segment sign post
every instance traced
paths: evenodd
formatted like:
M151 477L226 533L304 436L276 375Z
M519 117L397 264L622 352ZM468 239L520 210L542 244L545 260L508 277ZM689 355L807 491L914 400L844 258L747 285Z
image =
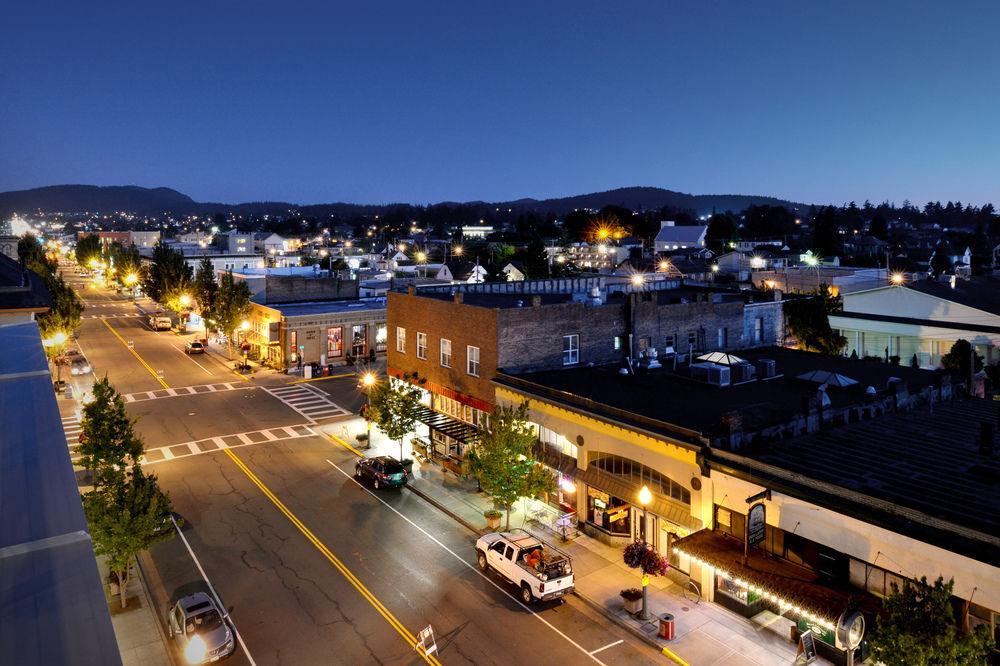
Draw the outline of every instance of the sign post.
M420 631L417 636L417 642L415 648L418 652L422 652L425 657L437 652L437 648L432 626L430 625Z

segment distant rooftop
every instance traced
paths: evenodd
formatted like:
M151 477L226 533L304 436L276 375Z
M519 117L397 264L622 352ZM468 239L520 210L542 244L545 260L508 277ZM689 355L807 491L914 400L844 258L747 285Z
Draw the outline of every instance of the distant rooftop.
M0 311L8 310L27 310L39 312L46 311L51 305L51 299L42 279L35 273L22 267L20 262L0 253Z
M977 276L967 280L956 279L954 289L949 284L931 280L923 280L905 284L907 288L973 308L985 311L995 315L1000 315L1000 278L989 276Z
M32 322L0 327L0 414L6 415L0 446L0 638L4 664L121 664L120 655L83 510L37 325Z

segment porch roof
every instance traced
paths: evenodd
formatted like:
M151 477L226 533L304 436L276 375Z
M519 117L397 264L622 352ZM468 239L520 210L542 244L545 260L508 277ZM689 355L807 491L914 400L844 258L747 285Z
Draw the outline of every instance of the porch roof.
M474 442L478 431L475 427L439 412L434 411L426 407L422 406L417 409L417 420L426 425L466 444L470 444Z

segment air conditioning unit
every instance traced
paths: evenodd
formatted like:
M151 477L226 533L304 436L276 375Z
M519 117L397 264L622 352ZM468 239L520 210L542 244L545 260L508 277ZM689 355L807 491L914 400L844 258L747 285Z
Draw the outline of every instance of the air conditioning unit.
M738 363L729 366L733 383L740 383L750 381L754 378L755 373L755 369L750 363Z
M719 365L712 363L696 363L690 365L690 370L692 378L710 384L718 386L728 386L731 382L731 378L730 367Z
M760 379L769 379L775 377L776 373L776 362L772 359L759 359L757 363L757 373Z

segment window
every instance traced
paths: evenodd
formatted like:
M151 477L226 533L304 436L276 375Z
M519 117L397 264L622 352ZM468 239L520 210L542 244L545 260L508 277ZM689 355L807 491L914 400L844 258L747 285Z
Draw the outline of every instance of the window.
M478 377L480 373L480 348L473 346L467 346L467 372L469 375Z
M756 317L754 323L754 330L753 339L754 343L758 344L763 342L763 317Z
M690 491L680 484L652 469L628 458L606 453L590 453L590 465L631 482L638 486L645 485L653 492L687 505L691 503Z
M426 360L427 348L427 334L422 332L416 332L416 355L418 359Z
M675 335L667 335L665 338L665 349L672 350L675 345Z
M579 362L579 335L571 335L563 336L563 365L571 365Z
M396 327L396 349L398 353L405 354L406 352L406 329L403 327Z
M299 359L298 354L297 335L297 331L289 331L289 338L290 356L291 362L296 363Z
M327 356L333 358L341 357L343 354L343 331L342 327L331 327L327 329Z
M383 322L381 323L376 323L375 348L376 352L383 353L387 351L387 324Z
M620 351L622 348L622 336L614 336L613 341L613 349L616 351Z
M451 361L452 351L451 340L442 338L440 341L440 365L443 367L451 367Z
M688 343L689 347L693 348L697 348L697 334L694 330L688 333Z
M720 349L724 349L728 347L728 327L719 327L717 335L717 347Z
M357 324L352 326L352 353L354 357L359 358L367 355L367 324Z

